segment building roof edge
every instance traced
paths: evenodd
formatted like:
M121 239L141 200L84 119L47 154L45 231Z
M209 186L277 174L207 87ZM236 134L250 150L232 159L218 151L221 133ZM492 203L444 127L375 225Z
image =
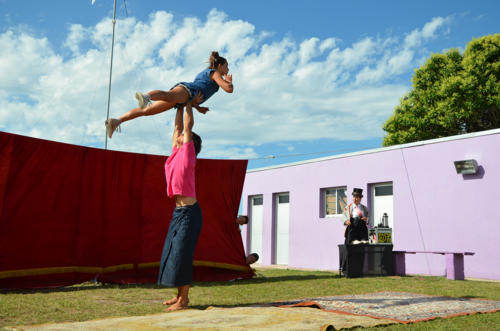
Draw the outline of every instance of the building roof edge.
M498 129L494 129L458 135L427 140L391 146L372 149L367 150L341 154L306 160L265 167L258 168L247 170L247 173L257 172L288 167L336 159L376 153L399 149L404 149L445 142L450 141L466 139L496 134L500 134L500 128Z

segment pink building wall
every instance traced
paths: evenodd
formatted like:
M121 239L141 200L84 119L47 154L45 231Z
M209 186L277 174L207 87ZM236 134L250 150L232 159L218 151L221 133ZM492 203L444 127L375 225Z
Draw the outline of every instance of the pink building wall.
M273 263L274 244L273 193L289 192L290 204L289 267L310 268L328 270L338 270L338 244L343 243L344 225L341 217L322 218L320 214L321 206L321 188L347 186L348 200L354 187L363 188L365 193L362 203L368 204L371 183L393 182L394 220L394 250L459 251L473 251L475 255L465 257L465 277L489 279L500 279L500 240L500 218L498 208L500 176L500 129L482 132L348 154L273 167L249 170L246 176L242 198L242 213L249 213L249 197L263 194L263 245L260 263L267 266ZM445 275L445 256L432 254L407 255L407 274ZM479 166L479 172L475 175L456 174L453 161L475 159ZM249 248L249 226L245 226L241 232L247 253Z

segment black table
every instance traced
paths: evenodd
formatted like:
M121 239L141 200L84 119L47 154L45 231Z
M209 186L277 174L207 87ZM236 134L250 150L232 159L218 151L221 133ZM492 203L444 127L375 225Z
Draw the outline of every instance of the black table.
M369 244L347 245L341 244L343 245L338 245L339 249L339 275L349 277L378 276L394 275L392 249L393 251L393 245L383 244Z

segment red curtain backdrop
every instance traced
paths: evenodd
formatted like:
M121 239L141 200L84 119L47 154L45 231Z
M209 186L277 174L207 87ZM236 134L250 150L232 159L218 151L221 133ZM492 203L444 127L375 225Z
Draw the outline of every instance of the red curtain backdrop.
M60 143L0 132L0 288L27 288L68 285L94 279L109 282L129 283L156 282L161 252L175 204L167 197L164 170L165 156L117 152ZM218 160L198 159L196 167L196 185L197 197L203 213L203 226L195 253L194 281L213 281L252 277L255 273L246 263L241 236L236 221L247 164L247 160Z

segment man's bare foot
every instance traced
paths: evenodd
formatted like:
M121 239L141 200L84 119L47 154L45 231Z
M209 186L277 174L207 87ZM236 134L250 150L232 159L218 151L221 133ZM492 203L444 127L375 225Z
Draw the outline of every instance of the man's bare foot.
M164 300L163 305L170 305L174 304L178 301L178 297L177 296L167 301L165 301Z
M178 300L176 303L164 310L168 312L170 311L174 311L186 309L188 308L188 304L189 302L188 300L184 301L182 300Z

